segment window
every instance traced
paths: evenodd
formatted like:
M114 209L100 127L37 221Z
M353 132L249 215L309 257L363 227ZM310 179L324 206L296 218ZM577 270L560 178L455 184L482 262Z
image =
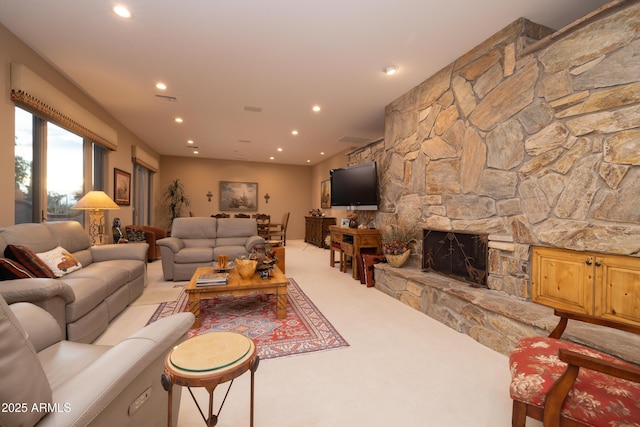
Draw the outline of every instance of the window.
M133 187L133 193L132 197L134 202L133 217L133 224L146 225L151 225L151 208L152 178L153 172L150 170L139 164L134 164L134 174L133 178L134 182Z
M76 220L84 224L84 212L69 209L90 189L104 189L104 166L107 150L51 122L46 121L16 106L15 111L15 128L16 132L15 149L15 223L67 220Z

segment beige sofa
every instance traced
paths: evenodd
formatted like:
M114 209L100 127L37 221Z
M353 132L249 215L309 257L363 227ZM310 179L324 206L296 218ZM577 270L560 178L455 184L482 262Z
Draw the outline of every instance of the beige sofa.
M249 218L188 217L174 219L171 232L171 236L157 241L157 245L160 246L164 279L177 281L184 280L190 280L196 269L201 266L211 266L213 262L217 260L218 255L229 255L229 261L247 254L256 246L264 245L264 239L257 234L257 220Z
M112 347L64 341L57 322L47 311L29 303L17 303L9 306L0 295L0 376L2 383L0 390L0 401L3 405L0 415L0 425L4 427L33 426L167 426L167 394L162 388L160 378L164 370L164 361L171 348L184 339L194 319L192 313L182 313L164 318L144 328ZM181 387L176 387L173 392L172 409L172 426L177 425Z
M37 253L45 252L60 246L70 252L81 264L82 268L59 278L29 278L0 281L0 293L9 304L17 302L31 302L43 308L54 316L59 324L64 337L72 341L89 343L96 339L107 327L109 322L132 302L141 295L146 283L146 260L148 247L148 243L137 243L133 244L92 246L88 235L80 224L74 221L21 224L0 228L0 250L3 254L7 245L22 245Z

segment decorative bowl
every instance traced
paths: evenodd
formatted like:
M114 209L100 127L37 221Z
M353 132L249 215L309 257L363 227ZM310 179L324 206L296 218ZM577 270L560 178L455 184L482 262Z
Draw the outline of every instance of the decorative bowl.
M249 260L235 259L235 266L236 270L242 279L246 279L250 278L255 273L257 265L257 260Z

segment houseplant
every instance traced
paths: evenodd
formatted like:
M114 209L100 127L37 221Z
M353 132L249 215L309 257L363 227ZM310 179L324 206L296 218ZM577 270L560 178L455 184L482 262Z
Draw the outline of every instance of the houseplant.
M382 249L386 259L389 264L395 267L401 267L409 258L411 252L411 248L415 242L416 227L402 222L394 222L386 226L382 232Z
M190 207L190 201L185 191L184 185L179 179L175 179L169 184L164 193L164 199L168 206L170 218L169 227L172 224L174 219L181 216L182 207Z

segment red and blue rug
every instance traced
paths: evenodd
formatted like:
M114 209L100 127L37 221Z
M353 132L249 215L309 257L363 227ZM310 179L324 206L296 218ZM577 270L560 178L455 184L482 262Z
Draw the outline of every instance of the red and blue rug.
M288 294L287 315L286 319L276 319L275 314L276 296L257 293L241 297L231 296L221 296L202 302L201 313L201 328L189 329L189 337L212 331L229 331L241 333L253 339L256 344L260 358L268 359L328 350L349 345L300 288L293 279L289 279ZM187 310L187 295L182 291L176 301L161 304L149 321L150 323L169 315Z

